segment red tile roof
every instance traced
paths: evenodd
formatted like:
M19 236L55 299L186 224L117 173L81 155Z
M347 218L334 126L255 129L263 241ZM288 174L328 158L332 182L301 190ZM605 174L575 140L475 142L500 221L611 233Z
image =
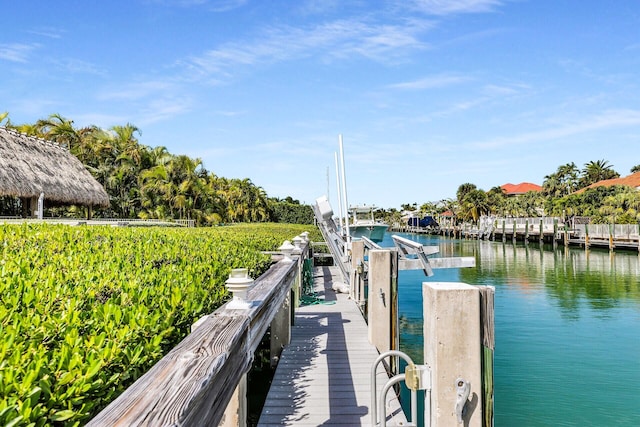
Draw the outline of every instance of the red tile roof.
M536 184L525 182L523 182L518 184L514 184L508 183L501 186L506 196L507 195L515 195L524 194L530 191L540 192L542 189L542 187Z
M604 180L599 181L588 186L581 191L583 191L587 188L593 188L602 186L606 186L623 185L632 187L637 189L640 188L640 172L637 172L630 175L623 177Z

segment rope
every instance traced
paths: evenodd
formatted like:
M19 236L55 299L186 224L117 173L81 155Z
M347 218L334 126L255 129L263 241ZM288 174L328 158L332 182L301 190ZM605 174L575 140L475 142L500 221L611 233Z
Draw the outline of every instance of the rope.
M303 293L300 298L300 304L301 306L325 304L326 305L331 305L335 304L335 301L326 301L318 296L314 289L313 261L310 259L305 259L303 264L302 281L302 291Z

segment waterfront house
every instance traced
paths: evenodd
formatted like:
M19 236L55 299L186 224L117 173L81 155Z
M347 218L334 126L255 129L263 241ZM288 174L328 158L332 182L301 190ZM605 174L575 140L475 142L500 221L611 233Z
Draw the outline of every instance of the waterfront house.
M618 185L628 186L638 190L640 189L640 172L637 172L624 177L602 180L594 183L579 191L580 193L588 188L602 187L600 186L608 187Z
M531 191L538 192L542 192L542 187L536 184L531 183L527 182L523 182L518 184L514 184L508 183L501 186L503 191L506 196L516 196L524 194Z

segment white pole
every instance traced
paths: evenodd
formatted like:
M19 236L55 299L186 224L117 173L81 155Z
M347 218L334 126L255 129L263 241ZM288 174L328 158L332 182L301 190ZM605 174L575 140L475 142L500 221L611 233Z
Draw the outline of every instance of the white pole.
M346 182L345 167L343 145L342 134L340 134L339 137L340 154L341 162L342 179L343 195L345 210L345 219L346 229L347 243L351 242L350 241L350 234L348 218L348 202L346 186Z
M40 195L38 199L37 214L38 219L42 220L43 219L44 201L44 193L40 193Z
M341 233L345 233L345 228L343 224L343 216L341 196L340 185L341 180L340 179L339 171L338 156L337 152L334 152L335 166L336 174L337 196L338 200L339 218L339 224L341 228Z

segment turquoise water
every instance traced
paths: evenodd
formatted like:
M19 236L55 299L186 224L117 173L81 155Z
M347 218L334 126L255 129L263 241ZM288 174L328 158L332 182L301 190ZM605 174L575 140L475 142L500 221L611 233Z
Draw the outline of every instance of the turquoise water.
M637 253L608 251L543 247L533 244L441 239L436 236L400 235L425 244L440 246L440 256L476 256L477 267L468 269L434 270L435 275L427 279L421 271L401 271L399 277L400 345L417 363L423 362L422 315L421 283L425 281L460 281L470 284L495 286L495 427L560 426L640 426L640 259ZM387 236L381 245L392 246L391 237Z

